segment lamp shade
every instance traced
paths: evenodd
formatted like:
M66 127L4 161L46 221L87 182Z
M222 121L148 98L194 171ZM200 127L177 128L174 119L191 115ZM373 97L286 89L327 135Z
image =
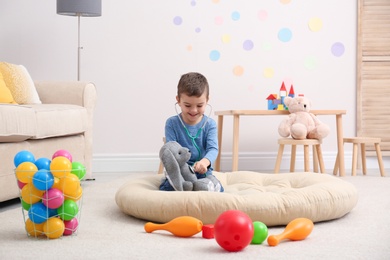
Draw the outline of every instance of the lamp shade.
M94 17L101 16L101 0L57 0L57 14L63 15L74 16L83 16Z

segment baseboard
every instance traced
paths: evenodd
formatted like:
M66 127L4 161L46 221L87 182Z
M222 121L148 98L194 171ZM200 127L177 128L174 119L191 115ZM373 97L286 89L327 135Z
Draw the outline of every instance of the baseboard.
M92 171L95 173L102 172L134 172L157 171L159 166L160 160L156 154L95 154L93 157ZM268 172L273 170L276 158L276 153L240 153L239 162L239 170L250 170L262 172ZM231 153L222 153L221 160L221 171L231 171L232 158ZM333 169L336 156L336 152L323 152L323 158L326 169ZM303 153L297 152L296 161L296 171L303 170ZM281 171L287 171L289 168L289 162L290 154L285 152L282 162ZM375 157L367 157L367 168L379 168ZM347 151L345 154L345 159L346 169L351 169L352 152ZM385 167L390 164L390 158L383 158Z

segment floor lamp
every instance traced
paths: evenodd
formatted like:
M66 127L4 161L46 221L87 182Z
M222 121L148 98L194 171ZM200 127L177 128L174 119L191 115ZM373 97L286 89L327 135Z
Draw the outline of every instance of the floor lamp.
M82 46L81 48L80 44L80 19L83 15L83 17L94 17L101 16L101 0L57 0L57 14L61 15L76 16L78 17L78 44L77 75L77 80L80 81L80 58Z

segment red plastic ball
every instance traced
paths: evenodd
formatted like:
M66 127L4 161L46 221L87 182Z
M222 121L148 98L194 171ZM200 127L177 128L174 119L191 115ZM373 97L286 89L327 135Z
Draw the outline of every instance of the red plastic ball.
M214 225L214 233L215 239L220 246L224 249L231 252L236 252L241 250L251 243L254 234L254 230L253 223L250 217L241 211L235 210L228 210L221 214L217 219Z

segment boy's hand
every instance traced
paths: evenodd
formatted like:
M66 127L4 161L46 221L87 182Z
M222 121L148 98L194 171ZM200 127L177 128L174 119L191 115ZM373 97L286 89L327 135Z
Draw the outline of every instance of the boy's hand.
M195 172L199 173L200 174L205 174L207 172L208 168L208 167L210 164L209 160L205 158L204 158L201 160L196 162L193 167Z

